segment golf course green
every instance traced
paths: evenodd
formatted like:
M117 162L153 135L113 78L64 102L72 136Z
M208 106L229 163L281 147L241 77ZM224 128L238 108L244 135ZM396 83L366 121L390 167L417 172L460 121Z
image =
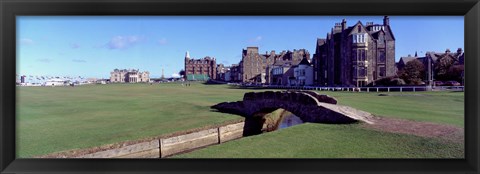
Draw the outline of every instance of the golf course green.
M221 102L242 100L244 93L255 91L265 91L269 89L242 89L228 85L212 85L192 82L190 86L185 86L180 83L163 83L161 84L125 84L85 85L73 87L17 87L16 120L17 158L27 158L56 152L94 147L114 143L151 137L243 119L241 116L217 112L209 107ZM404 134L387 132L365 128L364 124L336 125L307 123L272 132L247 137L184 154L173 156L180 158L277 158L370 158L460 158L464 156L463 141L455 141ZM375 92L370 93L319 91L317 92L335 97L340 105L346 105L369 112L379 117L404 119L414 121L432 123L463 128L464 120L464 92L392 92L385 96L380 96Z

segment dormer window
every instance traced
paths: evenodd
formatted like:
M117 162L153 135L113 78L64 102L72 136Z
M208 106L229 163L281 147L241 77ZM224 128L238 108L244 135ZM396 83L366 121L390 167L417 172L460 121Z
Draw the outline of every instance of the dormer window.
M367 40L368 35L365 33L361 34L353 34L352 37L352 42L355 43L365 43Z
M360 34L361 30L361 26L359 26L361 25L357 26L357 29Z
M377 26L372 26L372 31L373 31L376 32L374 31L384 30L384 26L376 25Z

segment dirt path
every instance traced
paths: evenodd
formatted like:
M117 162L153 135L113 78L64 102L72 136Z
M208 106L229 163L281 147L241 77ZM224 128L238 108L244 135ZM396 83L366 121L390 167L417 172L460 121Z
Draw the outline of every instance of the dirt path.
M374 124L364 124L363 127L382 131L395 133L410 134L423 137L438 138L449 141L458 142L464 142L464 130L465 129L453 126L434 123L424 122L420 122L408 120L374 116L376 117L371 118L374 120Z

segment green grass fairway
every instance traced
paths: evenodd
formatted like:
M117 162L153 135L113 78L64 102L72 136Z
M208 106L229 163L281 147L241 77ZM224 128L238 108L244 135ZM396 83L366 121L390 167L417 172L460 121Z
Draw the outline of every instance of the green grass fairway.
M216 145L188 153L175 156L172 158L281 158L387 158L464 158L463 143L453 143L431 138L424 138L411 135L387 133L372 130L362 129L358 124L346 125L334 125L311 123L304 124L295 126L273 132L248 137L218 145Z
M185 130L223 122L227 120L244 118L239 116L210 111L210 106L220 102L241 100L245 90L226 90L226 86L195 84L185 88L179 84L112 84L110 85L89 85L74 87L17 87L17 157L28 157L72 149L91 147L123 141L132 140Z
M197 128L244 118L236 115L214 112L209 107L215 104L227 101L237 101L242 99L245 92L267 90L239 89L226 85L206 85L198 83L193 83L188 88L176 83L169 84L124 84L90 85L71 87L17 87L17 157L21 158L42 155L66 150L86 148L125 141L133 140ZM464 117L464 92L458 92L396 92L391 96L380 96L376 93L326 92L320 92L336 97L340 104L347 105L370 112L376 115L452 125L463 127ZM277 142L288 145L283 148L300 146L297 141L307 137L329 137L326 132L341 134L343 139L327 139L321 141L316 138L311 138L305 143L306 147L301 151L307 152L309 147L312 151L324 151L313 143L319 143L342 147L346 139L354 139L351 143L360 145L364 143L375 147L382 148L386 151L410 147L430 148L434 156L438 152L431 148L444 145L434 140L425 140L421 138L412 136L391 134L362 129L354 125L347 126L315 124L306 124L263 135L257 137L273 135L268 141L257 140L256 136L230 142L217 147L226 148L231 147L230 151L235 151L235 147L240 146L243 141L249 142L252 146L259 146L266 142ZM351 156L370 157L365 153L346 153L331 153L340 157ZM295 156L296 151L290 152L283 150L284 156L291 156L300 157L303 152ZM381 145L367 144L378 138L385 139ZM424 157L420 152L410 151L410 156ZM311 153L317 157L331 157L320 153ZM394 143L393 138L404 143ZM451 152L454 156L458 156L456 152ZM390 157L387 153L384 157ZM361 136L368 138L357 138ZM297 139L293 137L304 137ZM278 154L273 156L283 156Z
M399 118L425 122L430 122L453 125L460 127L464 127L464 92L452 92L447 91L443 92L408 92L378 93L374 92L368 93L365 92L360 94L354 95L351 93L347 93L331 92L327 93L337 98L340 105L346 105L369 112L375 115L382 116ZM389 94L389 96L379 96L379 94Z

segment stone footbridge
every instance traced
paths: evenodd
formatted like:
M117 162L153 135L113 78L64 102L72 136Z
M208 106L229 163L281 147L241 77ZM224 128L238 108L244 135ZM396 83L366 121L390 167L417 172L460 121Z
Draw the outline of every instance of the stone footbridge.
M244 96L243 101L231 102L224 102L210 107L221 112L236 114L249 118L260 113L269 113L277 109L281 108L289 111L297 116L305 122L324 123L340 124L345 123L351 123L360 121L373 124L372 117L370 113L346 106L338 105L336 99L327 95L321 95L313 91L268 91L264 92L255 92L245 93Z

